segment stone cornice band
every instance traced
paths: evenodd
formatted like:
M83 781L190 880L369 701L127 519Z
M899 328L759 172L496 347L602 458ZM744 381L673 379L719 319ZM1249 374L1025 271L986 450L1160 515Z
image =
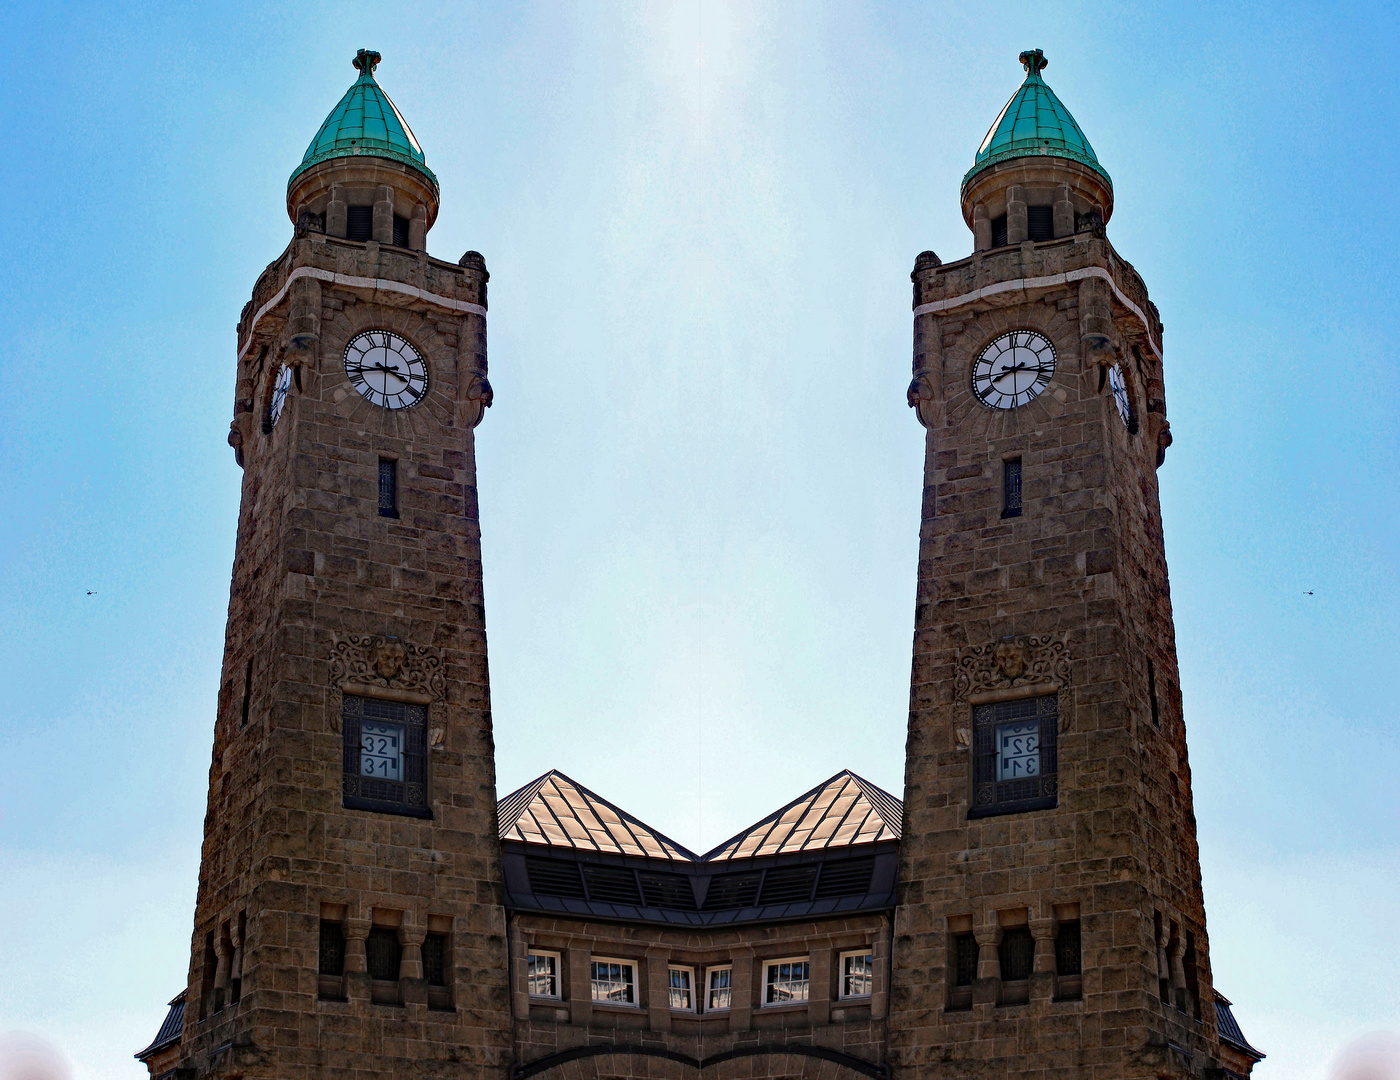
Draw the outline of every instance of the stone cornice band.
M252 318L247 333L247 341L236 357L240 363L252 345L254 332L258 323L264 315L282 301L294 280L305 277L343 286L399 293L453 312L475 314L485 318L487 311L484 306L450 298L392 280L347 275L312 267L303 266L293 270L275 296L265 303Z
M939 313L972 303L985 298L1008 292L1055 287L1094 277L1106 279L1120 303L1135 315L1144 327L1148 344L1158 361L1162 362L1163 358L1153 339L1151 325L1144 312L1122 292L1112 275L1104 268L1095 266L1034 278L1022 278L991 284L961 295L916 306L913 312L915 319L922 315Z

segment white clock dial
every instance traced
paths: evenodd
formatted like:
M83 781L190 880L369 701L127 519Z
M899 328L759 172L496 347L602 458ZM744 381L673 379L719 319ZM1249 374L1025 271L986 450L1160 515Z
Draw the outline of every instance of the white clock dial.
M1131 402L1125 379L1120 365L1116 363L1111 366L1108 375L1108 381L1118 413L1125 426L1132 430L1132 409Z
M1025 404L1037 397L1047 386L1055 370L1055 350L1050 341L1035 331L1018 330L1002 334L985 347L974 363L972 373L973 390L980 401L992 408L1009 409Z
M351 340L344 352L345 371L356 391L374 404L391 409L411 407L425 396L428 388L428 373L425 362L416 349L406 340L391 332L375 330L361 333Z
M274 380L268 408L268 430L275 426L284 409L292 381L292 371L288 365L282 363L279 367Z

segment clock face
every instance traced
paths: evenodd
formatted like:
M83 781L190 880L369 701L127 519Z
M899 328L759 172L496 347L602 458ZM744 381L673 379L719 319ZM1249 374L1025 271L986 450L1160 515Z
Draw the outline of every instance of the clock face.
M1046 387L1055 370L1055 350L1050 341L1037 332L1021 330L1003 334L992 341L981 353L973 365L972 382L975 394L982 402L992 408L1009 409L1025 404L1037 397Z
M277 371L273 385L268 411L268 428L275 426L284 409L292 380L292 371L288 365L282 363Z
M428 374L425 362L416 349L404 339L390 332L374 330L362 333L353 338L346 348L344 356L345 371L356 391L372 403L391 409L411 407L425 396L428 386Z
M1132 407L1125 379L1120 365L1116 363L1109 369L1108 381L1118 413L1125 426L1131 429L1132 423Z

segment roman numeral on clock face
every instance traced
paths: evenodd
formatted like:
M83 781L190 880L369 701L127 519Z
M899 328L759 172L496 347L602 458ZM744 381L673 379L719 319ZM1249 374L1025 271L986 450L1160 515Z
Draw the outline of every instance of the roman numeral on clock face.
M426 396L430 376L424 358L411 343L390 331L372 330L360 333L351 340L344 351L344 368L351 385L363 398L378 406L390 409L410 408Z

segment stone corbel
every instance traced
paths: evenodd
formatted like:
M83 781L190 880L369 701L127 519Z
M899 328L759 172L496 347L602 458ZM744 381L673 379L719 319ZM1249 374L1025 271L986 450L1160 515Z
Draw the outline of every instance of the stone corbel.
M471 371L465 377L465 383L459 404L459 416L464 426L473 429L479 425L485 414L485 410L491 406L493 401L493 390L485 374L478 371Z

